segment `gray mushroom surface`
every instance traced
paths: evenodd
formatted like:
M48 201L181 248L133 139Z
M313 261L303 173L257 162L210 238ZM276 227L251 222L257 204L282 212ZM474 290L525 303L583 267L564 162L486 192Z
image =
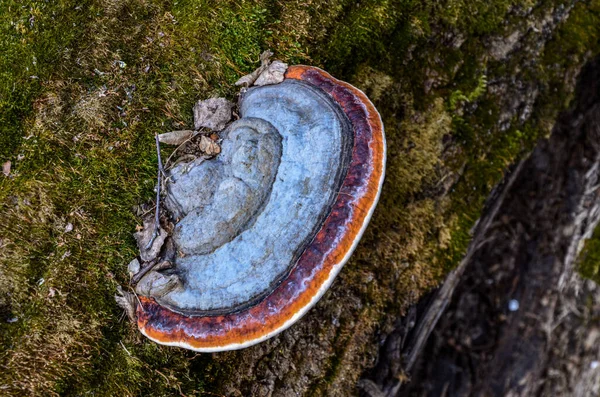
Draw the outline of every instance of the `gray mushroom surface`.
M353 139L350 122L339 107L323 92L303 82L286 80L280 84L253 88L243 95L240 105L241 119L231 124L222 134L222 153L214 159L194 164L180 164L171 171L166 202L171 212L179 219L173 237L178 254L173 269L149 272L137 285L138 292L155 298L157 302L177 312L190 315L218 314L243 309L263 298L286 276L322 224L336 198L348 167ZM173 282L175 276L180 282Z

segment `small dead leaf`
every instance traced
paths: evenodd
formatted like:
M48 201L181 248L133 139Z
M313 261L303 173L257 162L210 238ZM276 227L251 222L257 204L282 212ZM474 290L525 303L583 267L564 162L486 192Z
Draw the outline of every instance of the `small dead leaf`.
M258 77L265 69L264 67L260 67L251 73L243 76L239 80L234 83L237 86L244 86L248 87L252 85L256 80Z
M179 130L177 131L173 131L161 134L157 137L159 138L159 142L164 143L170 145L180 145L187 140L194 136L194 131L190 130Z
M169 261L162 261L153 268L154 271L157 271L169 269L173 268L173 264Z
M115 295L115 299L117 303L120 307L124 309L127 314L130 321L135 322L136 318L135 314L137 306L137 301L135 295L131 293L124 291L119 285L117 288L117 294Z
M194 128L197 130L204 127L214 131L220 131L229 123L232 117L232 108L235 106L225 98L211 98L206 100L201 100L197 102L193 109L194 117Z
M273 52L269 51L271 50L267 50L260 54L260 60L262 65L268 65L270 57L273 56Z
M256 86L260 86L276 84L283 82L288 66L287 64L277 60L269 65L267 69L263 71L254 83Z
M132 277L139 272L141 268L141 266L138 259L136 258L134 258L128 265L128 272L131 278Z
M11 169L11 162L9 161L5 161L7 162L3 163L2 171L5 176L7 177L10 175Z
M134 238L136 239L142 261L148 262L157 257L168 233L163 229L159 227L159 233L157 237L153 239L154 229L154 221L151 216L144 220L144 226L142 230L134 233ZM147 247L150 241L152 241L152 246Z
M218 143L215 142L211 139L205 136L201 136L201 138L199 146L200 150L208 156L214 156L220 153L221 152L221 148Z
M254 84L257 79L268 67L270 62L269 59L273 54L272 52L267 50L262 53L260 57L261 66L255 70L253 72L242 77L237 81L235 83L236 86L244 86L248 87Z

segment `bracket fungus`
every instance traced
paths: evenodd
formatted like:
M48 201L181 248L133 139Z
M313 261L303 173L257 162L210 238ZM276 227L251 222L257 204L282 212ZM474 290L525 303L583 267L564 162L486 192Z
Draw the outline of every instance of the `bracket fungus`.
M286 71L282 82L244 89L239 102L239 118L220 131L221 153L212 160L201 159L178 164L169 170L164 205L174 224L160 255L154 262L164 263L146 271L136 285L139 301L136 312L137 324L141 332L153 341L203 352L211 352L243 348L268 339L292 325L316 303L329 287L354 250L366 227L377 203L384 177L386 149L383 128L379 114L363 92L315 67L291 66Z

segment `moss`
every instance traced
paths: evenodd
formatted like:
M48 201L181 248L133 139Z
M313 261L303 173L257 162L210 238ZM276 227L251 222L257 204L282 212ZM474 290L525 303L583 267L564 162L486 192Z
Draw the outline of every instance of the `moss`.
M571 84L569 78L590 52L598 51L599 1L581 1L540 56L525 52L502 63L486 56L486 33L505 34L505 21L526 24L529 1L371 1L325 0L260 1L125 0L64 2L3 2L0 17L0 152L0 159L14 162L11 178L0 177L0 346L2 391L16 395L80 395L93 391L97 395L200 395L219 392L229 384L253 383L257 380L239 371L240 366L263 368L256 363L259 348L270 351L263 356L275 362L290 352L273 341L255 349L218 355L199 355L150 343L127 323L112 299L116 286L127 284L125 265L136 252L131 234L138 222L131 207L151 199L156 163L152 134L191 125L191 104L200 97L235 94L232 82L255 67L261 51L270 47L284 61L319 65L366 91L381 112L386 128L389 153L388 172L380 205L360 247L328 296L343 296L344 309L327 297L318 306L325 314L339 310L339 330L322 321L304 320L307 334L316 334L324 365L311 374L310 389L316 394L332 394L354 381L374 357L373 333L389 327L390 313L400 313L435 284L460 259L487 194L501 178L508 165L526 153L538 137L546 134L558 110L565 107ZM532 118L521 124L513 117L510 129L502 130L496 125L503 105L484 82L519 72L519 79L539 83L540 91ZM561 2L543 1L532 11L542 14ZM540 63L521 71L531 56ZM298 366L310 358L298 357Z
M576 71L590 55L600 52L600 2L596 1L580 2L574 7L567 22L557 30L555 38L548 43L542 54L542 60L535 68L535 75L526 75L529 80L539 80L538 88L548 95L540 95L533 114L522 126L515 121L507 131L500 131L496 129L495 133L479 134L475 131L494 131L494 125L498 112L493 101L484 98L469 119L455 118L455 134L463 139L463 145L469 166L454 190L454 204L451 212L459 215L458 227L452 234L453 245L439 254L444 257L449 268L458 262L464 253L470 240L469 232L482 209L485 198L502 176L509 165L529 151L540 137L548 135L559 112L569 105L576 76ZM506 65L494 65L495 70L502 70ZM472 194L476 190L480 194Z
M487 85L487 79L484 73L479 78L476 86L473 91L466 95L460 90L456 90L451 93L448 102L448 106L451 111L455 112L459 104L470 103L478 99L485 93ZM461 116L457 115L455 116L458 118Z
M58 66L56 59L68 59L77 46L77 41L94 12L93 2L85 1L75 4L62 1L56 2L24 1L3 1L0 7L0 52L2 56L0 60L0 158L15 158L14 154L23 137L22 122L32 110L33 99L43 90L43 82L57 72ZM70 29L63 29L67 24Z
M586 241L581 253L578 266L578 272L584 277L593 280L598 283L600 283L600 227L597 227L594 232L591 238Z

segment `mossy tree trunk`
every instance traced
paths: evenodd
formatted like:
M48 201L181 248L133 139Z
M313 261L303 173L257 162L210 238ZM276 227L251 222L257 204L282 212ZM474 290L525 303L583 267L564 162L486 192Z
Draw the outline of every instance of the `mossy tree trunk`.
M573 109L561 115L549 139L541 141L531 155L514 169L490 199L479 223L452 298L445 312L439 313L440 307L434 305L428 309L441 316L440 323L421 328L401 327L386 343L373 376L377 384L363 380L367 390L376 389L380 395L395 396L401 383L391 375L391 366L411 366L412 381L400 389L400 395L467 396L595 395L600 391L596 373L599 350L597 317L599 313L600 297L598 286L574 273L576 258L586 238L590 238L600 218L600 57L585 67L580 79ZM410 339L418 339L430 331L434 333L419 354L416 364L394 355L392 340L409 338L405 351L411 348ZM426 310L423 320L430 317Z
M470 231L480 216L486 198L510 167L528 154L539 138L548 135L559 111L567 108L580 67L600 49L600 1L594 0L381 1L319 0L176 1L136 0L33 2L26 7L20 1L6 0L0 15L0 75L0 161L12 161L11 177L0 176L0 392L12 395L233 395L358 395L360 382L376 364L380 347L400 322L410 326L410 314L420 311L414 305L460 263L472 238ZM132 234L140 220L133 215L132 206L151 200L156 170L154 133L190 127L194 101L216 95L233 96L235 80L257 67L258 55L268 47L289 64L304 63L321 67L365 91L382 114L388 141L388 169L380 204L360 246L324 298L301 321L274 339L245 350L215 354L200 354L151 343L121 317L113 298L117 286L128 284L126 265L136 254ZM404 378L403 366L397 365L392 376Z
M539 4L536 12L515 9L507 17L505 31L501 36L485 36L479 43L484 46L475 58L486 65L482 70L473 64L470 90L454 90L448 93L446 107L437 105L431 94L420 97L424 102L403 114L390 104L403 96L398 81L407 83L402 77L376 74L370 66L356 75L383 113L385 125L389 128L390 172L372 228L359 250L328 296L299 324L274 341L254 350L230 354L232 359L240 359L249 367L243 378L224 381L225 394L287 395L304 394L348 395L360 392L377 397L387 385L368 383L379 369L388 375L388 395L392 396L412 374L403 366L402 343L410 333L418 303L416 298L428 290L430 280L439 280L440 267L456 265L463 255L460 242L479 237L468 234L488 192L515 160L541 136L549 132L557 114L553 95L563 89L572 90L581 64L567 73L565 69L560 89L543 74L537 75L537 62L546 62L569 17L577 18L578 12L574 3L560 7ZM473 44L472 37L463 37L459 31L437 27L429 45L463 48ZM439 70L431 70L422 75L425 92L441 93L435 88L453 86ZM396 339L387 346L393 361L383 368L377 365L381 345L391 341L388 337L395 334ZM414 178L413 167L423 173L417 183L418 189L411 191L404 184ZM415 55L434 59L442 55L431 49ZM397 216L399 207L410 214ZM428 236L419 242L420 232ZM434 160L428 164L426 156L432 156ZM553 188L561 190L558 180ZM488 133L492 139L480 138Z

